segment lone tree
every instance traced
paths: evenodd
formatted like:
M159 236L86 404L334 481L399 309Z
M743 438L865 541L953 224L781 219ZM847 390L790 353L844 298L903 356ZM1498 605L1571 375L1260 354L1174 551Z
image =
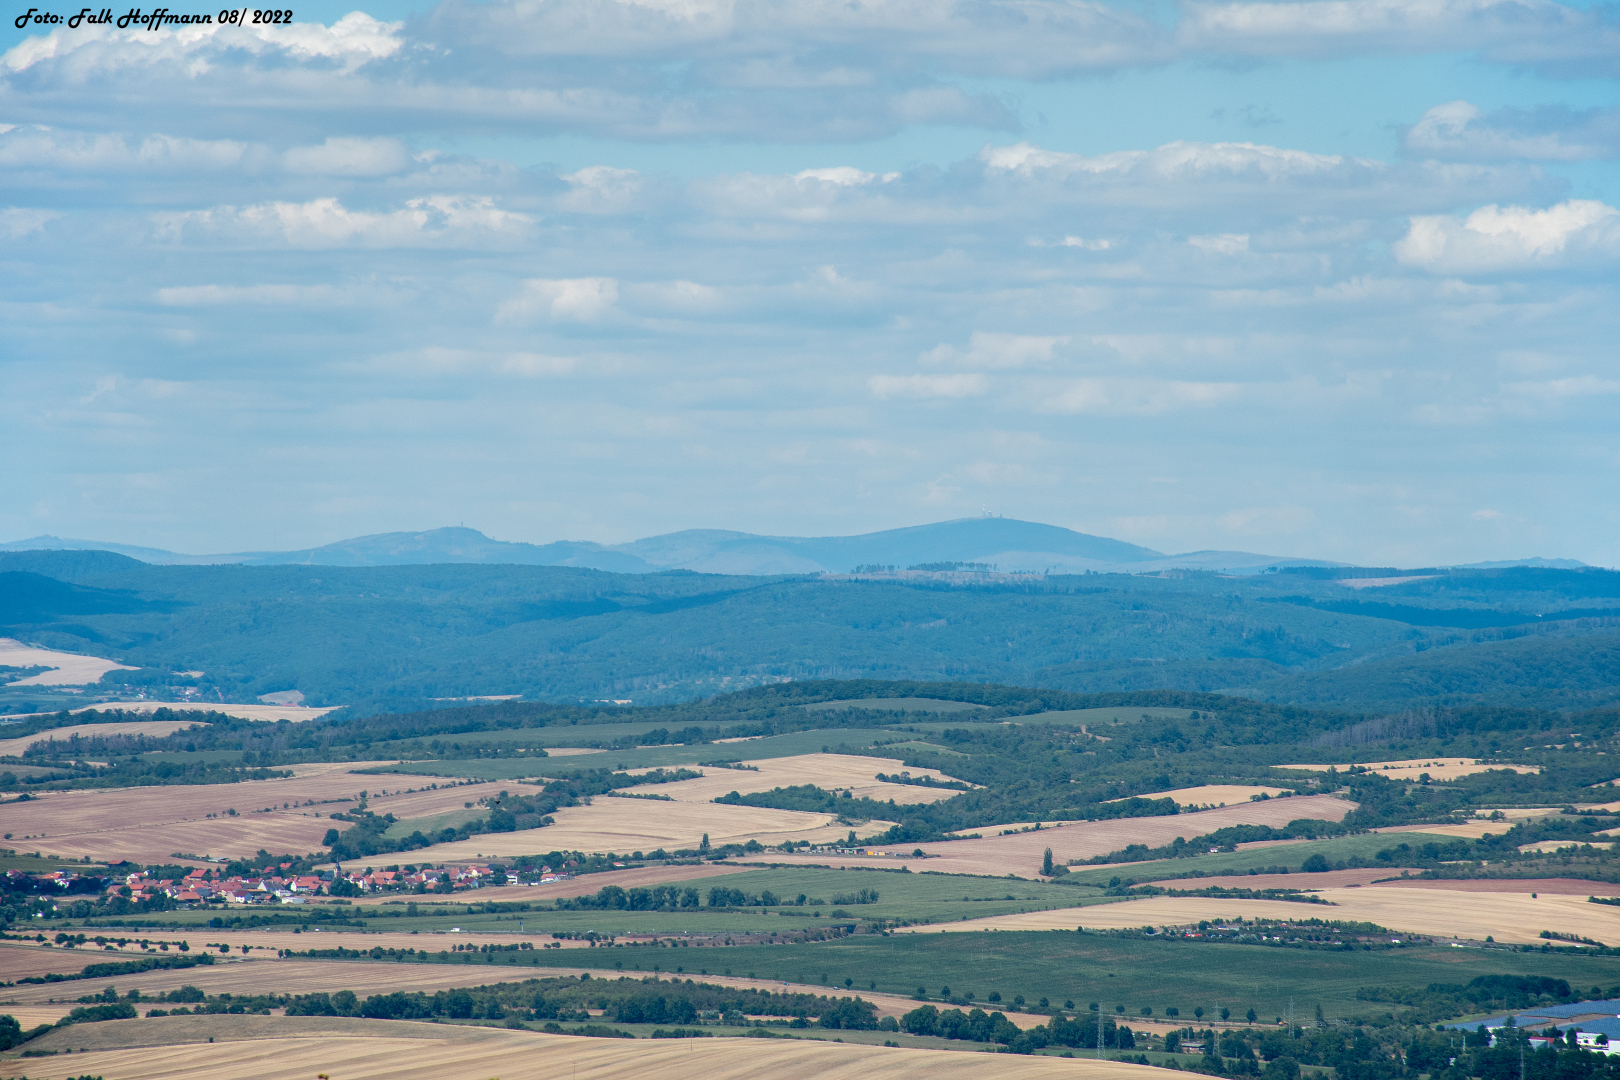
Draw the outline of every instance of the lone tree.
M1053 853L1051 848L1047 847L1044 852L1042 864L1041 875L1049 877L1053 875L1054 871Z

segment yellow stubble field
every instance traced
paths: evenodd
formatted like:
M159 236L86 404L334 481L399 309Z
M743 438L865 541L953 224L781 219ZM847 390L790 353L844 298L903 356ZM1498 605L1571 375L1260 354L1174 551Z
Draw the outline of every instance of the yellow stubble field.
M49 741L66 742L76 736L87 738L120 735L139 735L162 737L200 724L193 720L174 721L137 721L76 725L48 730L29 736L0 740L0 757L20 756L32 745Z
M416 781L422 789L407 793L403 779L352 772L379 762L293 765L293 778L224 784L44 792L29 802L8 805L6 828L16 849L70 858L89 856L92 860L161 863L180 852L222 858L249 856L260 849L297 854L317 850L327 829L339 824L328 819L331 812L353 809L362 790L370 792L369 808L404 819L446 812L498 790L487 783L456 786L457 780ZM511 781L503 786L515 791L534 789Z
M1530 896L1520 893L1488 893L1368 886L1360 888L1331 888L1314 893L1334 906L1279 901L1181 897L1153 897L1099 906L1028 913L947 925L950 932L973 930L1047 930L1076 928L1123 929L1145 926L1181 926L1225 918L1308 919L1372 922L1399 933L1482 940L1490 936L1501 942L1524 944L1539 943L1542 929L1620 944L1620 908L1589 903L1584 897L1565 895ZM939 927L919 927L895 932L941 932Z
M1487 771L1508 769L1520 773L1539 773L1540 767L1481 761L1473 758L1451 758L1435 757L1364 763L1358 765L1393 781L1418 781L1425 772L1434 781L1449 781ZM1320 764L1288 764L1276 768L1323 772L1334 769L1344 772L1353 766Z
M123 1080L158 1080L181 1075L196 1080L303 1080L323 1073L337 1080L549 1080L614 1080L630 1074L645 1080L832 1080L858 1076L866 1080L901 1080L925 1073L936 1080L973 1080L1071 1078L1079 1080L1147 1080L1164 1070L1082 1058L1064 1059L866 1046L818 1041L715 1038L659 1041L596 1039L494 1029L340 1018L265 1018L184 1017L99 1023L93 1035L73 1027L45 1037L66 1049L90 1039L87 1052L29 1061L29 1075L40 1080L56 1080L89 1072ZM127 1049L98 1048L120 1042L137 1044Z
M540 829L480 835L467 840L435 846L421 853L437 862L542 854L552 851L614 852L619 853L696 848L706 833L713 847L756 839L769 846L791 839L822 843L846 839L849 827L838 825L834 815L717 804L605 797L596 797L592 805L562 808L553 815L556 824ZM872 821L856 831L885 830L892 823Z
M924 787L880 782L875 779L877 773L894 774L909 772L913 778L929 777L936 780L956 779L934 769L910 769L898 760L849 755L818 753L748 762L750 769L703 768L705 775L701 778L634 789L668 795L674 800L688 802L709 802L734 790L743 795L783 787L813 785L828 791L850 789L854 797L908 804L932 803L960 794L954 789Z

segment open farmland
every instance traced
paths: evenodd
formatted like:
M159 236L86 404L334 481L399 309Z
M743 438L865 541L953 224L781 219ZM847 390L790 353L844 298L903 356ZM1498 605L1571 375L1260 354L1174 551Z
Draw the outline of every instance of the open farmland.
M598 796L590 806L565 807L554 813L555 824L539 829L487 834L426 849L435 861L542 854L552 851L626 852L697 848L705 834L714 846L756 840L771 846L790 840L828 843L845 839L850 827L837 824L835 815L726 805ZM871 831L888 828L889 822L869 822L861 829Z
M1145 799L1169 798L1181 807L1194 807L1199 808L1220 807L1249 801L1263 794L1270 798L1274 798L1284 793L1286 789L1263 786L1231 785L1204 785L1196 787L1149 793L1137 797Z
M316 719L343 706L314 707L266 704L222 703L196 700L186 701L143 700L111 700L70 710L71 714L76 715L93 711L147 714L163 710L184 713L218 713L235 718L259 722L273 722L285 719L295 723ZM7 720L18 721L56 714L52 713L31 713L10 715Z
M406 791L394 779L355 775L352 771L371 762L294 765L292 778L226 784L57 791L43 792L28 802L8 805L5 824L19 850L35 850L68 858L87 856L100 861L172 862L177 852L221 858L249 856L260 849L297 854L318 850L333 811L352 809L363 790L370 792L370 807L377 813L394 813L398 817L419 817L459 808L490 791L440 782L437 790Z
M29 736L0 740L0 757L21 756L30 746L50 742L65 743L77 736L83 738L135 735L161 737L196 726L199 721L191 720L173 721L138 721L75 725L43 731ZM65 751L68 747L62 746L55 749Z
M873 1080L908 1077L924 1072L941 1080L994 1080L999 1077L1122 1080L1159 1075L1157 1068L1077 1058L1071 1060L972 1054L808 1040L707 1039L653 1041L585 1038L487 1028L323 1017L271 1018L180 1017L105 1022L88 1031L73 1027L40 1040L41 1049L88 1048L88 1052L29 1064L30 1074L40 1080L56 1080L88 1070L120 1080L155 1080L181 1075L200 1080L303 1080L318 1073L346 1080L486 1080L494 1076L517 1080L559 1077L604 1080L631 1075L656 1080L752 1080L760 1076L796 1080L859 1076Z
M1293 764L1276 766L1280 768L1324 772L1334 768L1342 772L1353 767L1371 770L1392 781L1417 781L1426 773L1432 781L1449 781L1492 770L1508 770L1523 774L1534 774L1540 772L1540 766L1530 766L1484 761L1468 758L1452 758L1437 757L1389 761L1331 765L1325 764Z
M1539 943L1542 930L1620 943L1620 908L1588 903L1582 896L1548 895L1533 899L1524 894L1474 892L1460 893L1437 889L1388 889L1376 886L1324 889L1315 894L1334 906L1279 901L1181 897L1153 897L1093 907L1027 913L965 922L947 927L952 931L987 930L1059 930L1083 926L1094 929L1126 929L1145 926L1179 926L1226 918L1313 919L1373 922L1399 933L1482 940L1489 936L1499 941L1526 944ZM924 927L896 932L937 932L943 928Z
M1041 865L1044 849L1050 846L1057 861L1082 860L1141 843L1153 848L1171 843L1177 836L1190 839L1231 825L1248 824L1282 826L1295 819L1310 818L1338 821L1355 808L1355 804L1333 796L1308 796L1263 801L1175 815L1064 824L1033 831L919 845L928 857L926 864L896 857L804 855L771 857L784 864L910 867L914 869L948 874L1035 877ZM988 835L1000 826L979 830ZM908 851L913 845L899 845ZM868 827L858 832L876 831Z
M191 985L211 994L302 993L352 991L361 996L399 991L433 993L440 989L475 986L532 975L526 969L494 968L479 964L417 964L363 960L315 960L256 958L191 968L152 971L106 979L20 986L0 990L0 1000L39 1005L99 991L110 982L125 992L136 987L149 996Z
M12 638L0 638L0 666L18 668L48 667L52 670L4 684L14 686L80 685L98 682L108 671L136 669L103 658L36 648Z
M707 768L702 778L664 784L648 789L684 802L709 802L732 791L747 794L800 785L813 785L826 790L850 790L853 797L908 804L936 802L959 794L950 788L935 788L879 782L875 778L876 773L895 774L906 772L913 777L947 781L956 779L934 769L908 768L899 760L849 755L814 753L753 761L751 770Z

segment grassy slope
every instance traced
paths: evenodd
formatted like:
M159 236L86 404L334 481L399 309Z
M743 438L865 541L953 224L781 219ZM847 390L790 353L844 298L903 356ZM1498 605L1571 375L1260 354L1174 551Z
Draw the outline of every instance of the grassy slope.
M1129 1018L1147 1006L1162 1018L1166 1007L1175 1005L1189 1022L1195 1005L1213 1011L1225 1006L1241 1017L1251 1006L1267 1021L1283 1013L1291 996L1298 1014L1309 1015L1318 1002L1329 1017L1383 1014L1390 1006L1355 1001L1356 988L1370 985L1423 987L1433 982L1463 983L1480 974L1501 973L1553 976L1583 988L1620 982L1620 958L1475 949L1403 948L1363 952L1338 952L1161 941L1134 941L1088 936L1066 932L867 936L803 945L741 946L719 949L618 949L581 953L564 951L506 954L543 967L607 966L610 958L627 972L684 969L684 974L725 973L839 986L848 978L857 987L908 995L925 985L933 996L948 984L955 995L970 990L981 1003L995 989L1007 1000L1020 993L1028 999L1101 1001L1107 1010L1122 1004Z

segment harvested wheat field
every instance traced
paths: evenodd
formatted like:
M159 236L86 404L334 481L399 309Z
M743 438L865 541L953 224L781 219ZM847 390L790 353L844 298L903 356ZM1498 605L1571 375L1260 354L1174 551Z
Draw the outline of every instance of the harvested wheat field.
M142 700L138 701L111 701L73 710L76 713L92 710L121 710L126 712L149 713L164 709L173 711L214 712L240 719L263 722L287 721L296 723L318 718L343 706L314 707L290 705L225 703L213 703L197 701L171 702Z
M822 843L845 839L850 828L837 825L834 815L705 803L671 802L598 796L590 806L565 807L554 814L554 826L511 833L488 834L427 849L435 861L542 854L553 851L626 852L696 848L706 833L714 846L756 839L770 846L791 839ZM862 829L873 831L889 828L891 822L870 822Z
M134 988L149 996L191 985L211 994L306 993L350 990L361 997L398 991L434 993L438 990L516 981L553 974L553 969L469 964L434 964L349 960L254 959L174 970L155 970L116 978L11 987L0 991L5 1000L32 1005L43 1005L57 999L72 1000L112 983L124 994ZM576 974L589 968L555 970L555 974Z
M155 1080L181 1075L198 1080L304 1080L320 1073L338 1080L490 1080L611 1079L633 1074L651 1080L751 1080L762 1075L787 1080L858 1077L868 1080L909 1077L924 1071L937 1080L1080 1077L1090 1080L1127 1080L1163 1070L1082 1058L1066 1059L875 1047L807 1040L709 1039L649 1041L587 1038L473 1027L337 1018L260 1018L248 1025L233 1017L181 1017L94 1024L94 1035L75 1027L43 1037L39 1049L88 1047L87 1053L29 1061L29 1074L41 1080L55 1080L88 1072L117 1080ZM100 1049L120 1042L135 1045L128 1049Z
M97 682L109 671L137 669L101 658L32 647L12 638L0 638L0 666L19 668L48 667L52 670L5 684L13 686L48 685L79 685Z
M32 735L0 741L0 757L20 756L32 745L51 741L65 743L75 737L87 738L137 735L159 737L200 725L199 721L191 720L173 721L136 721L99 724L85 724L47 730ZM67 747L59 747L60 751L66 751Z
M1478 893L1551 894L1583 897L1592 896L1620 896L1620 884L1579 879L1548 878L1538 879L1468 879L1464 880L1422 879L1414 878L1379 881L1378 888L1432 889L1449 892Z
M355 775L351 770L370 767L374 762L295 765L293 778L225 784L47 792L8 809L7 826L17 847L72 859L87 856L98 861L168 862L179 852L218 858L248 856L262 848L275 852L303 853L319 848L333 811L352 809L362 789L370 792L370 807L380 814L393 812L398 818L415 818L459 808L499 789L488 785L457 786L455 781L437 780L438 788L408 792L395 778ZM526 786L515 782L501 786L522 791Z
M1168 816L1120 819L1059 825L1028 832L920 845L929 859L920 867L915 859L894 857L805 855L771 855L771 861L789 865L905 866L934 872L1036 878L1045 848L1050 847L1057 861L1086 859L1139 843L1154 847L1171 843L1177 837L1190 838L1232 825L1245 824L1280 826L1299 818L1313 818L1338 821L1356 807L1355 803L1332 796L1306 796L1271 800ZM867 833L878 831L870 825L857 831Z
M1285 889L1311 891L1355 885L1364 886L1401 872L1387 867L1351 869L1313 873L1302 873L1213 876L1178 879L1164 879L1141 883L1165 889L1199 890L1213 888L1262 890L1267 889Z
M959 791L879 782L874 775L907 772L915 778L929 777L935 780L955 779L934 769L909 769L898 760L846 755L817 753L749 762L751 770L706 767L702 778L636 789L670 796L675 801L708 802L734 791L744 794L767 791L780 787L813 785L826 790L851 789L854 797L908 804L931 803L954 797Z
M1399 933L1482 940L1489 935L1502 942L1539 943L1542 930L1620 943L1620 908L1589 903L1582 896L1550 895L1533 899L1523 894L1394 889L1371 887L1327 889L1316 894L1335 906L1280 901L1179 897L1155 897L1089 907L1020 914L947 925L949 931L986 930L1046 930L1075 928L1120 929L1145 926L1178 926L1225 918L1318 919L1372 922ZM940 932L942 928L924 927L894 932Z
M1376 772L1388 779L1416 781L1426 772L1433 781L1448 781L1492 770L1510 770L1520 773L1539 773L1541 767L1482 761L1470 758L1446 758L1436 757L1365 763L1357 763L1361 767ZM1341 772L1350 769L1352 765L1304 764L1277 765L1277 768L1322 772L1337 768Z
M1503 810L1504 820L1477 819L1454 824L1429 824L1380 827L1371 831L1382 833L1420 832L1441 836L1469 839L1478 839L1488 834L1501 836L1519 822L1561 813L1561 808L1544 807L1540 808L1515 808Z
M1272 799L1282 794L1286 789L1274 787L1237 785L1205 785L1196 787L1159 792L1136 796L1145 799L1156 799L1169 798L1181 807L1191 806L1203 808L1228 806L1247 802L1263 793Z

